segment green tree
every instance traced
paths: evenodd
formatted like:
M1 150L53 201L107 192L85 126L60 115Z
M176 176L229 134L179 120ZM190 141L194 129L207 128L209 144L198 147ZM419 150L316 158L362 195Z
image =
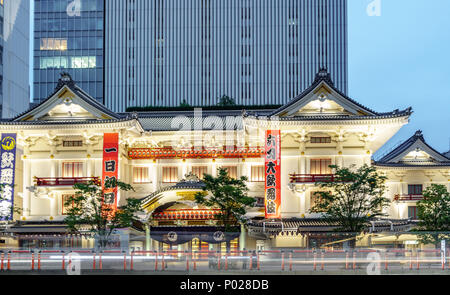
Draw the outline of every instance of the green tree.
M190 106L190 104L185 100L187 99L182 99L184 100L180 103L180 107L185 108L189 108Z
M224 95L219 99L219 103L218 101L217 106L225 107L230 106L235 106L236 104L234 99L226 95Z
M83 184L82 183L74 185L75 195L67 199L64 205L68 207L66 220L65 221L70 231L78 234L82 229L86 231L86 226L97 239L97 246L100 248L105 248L110 240L112 234L118 229L128 227L132 225L135 215L141 208L139 200L132 198L128 198L126 204L116 210L110 205L104 204L105 195L105 191L110 188L117 188L117 190L126 191L134 190L131 185L110 178L105 184L104 188L94 182Z
M419 223L419 227L421 231L425 231L426 233L419 234L419 239L422 243L438 245L441 241L450 239L450 234L444 232L450 232L450 194L445 185L433 184L423 191L423 200L419 201L417 204Z
M225 233L238 231L237 226L238 224L245 224L246 221L244 217L247 212L247 209L253 207L256 200L248 195L249 190L246 183L249 180L245 177L235 179L229 176L227 169L223 168L219 168L217 178L210 175L205 175L203 181L205 185L204 189L204 193L197 193L195 197L197 203L204 205L210 208L216 208L221 210L221 213L216 216L221 222L221 223L225 228ZM227 243L227 249L229 249L229 243Z
M348 232L359 233L364 230L370 220L377 217L384 216L383 211L390 203L390 200L383 196L386 190L385 182L387 178L377 173L376 168L364 165L356 169L354 165L349 168L341 168L337 166L329 166L335 170L335 177L329 181L320 182L316 184L323 190L317 193L319 200L310 211L313 213L323 213L325 218L332 222L337 222L340 226L339 230Z

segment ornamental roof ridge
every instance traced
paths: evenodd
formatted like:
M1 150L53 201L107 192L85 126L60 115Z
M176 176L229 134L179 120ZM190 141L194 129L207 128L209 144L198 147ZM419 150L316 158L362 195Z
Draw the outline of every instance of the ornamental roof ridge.
M447 152L443 154L443 155L450 160L450 151Z
M77 85L70 75L70 74L66 72L62 72L54 91L44 100L13 118L8 121L18 121L24 118L28 114L37 109L50 100L65 86L75 93L78 97L93 107L110 116L115 119L119 119L124 117L110 110L100 103Z
M347 116L343 115L327 116L305 116L283 117L279 117L279 120L284 121L302 121L321 120L325 121L332 120L366 120L381 119L396 118L401 117L408 116L412 114L412 109L408 107L408 109L401 111L398 110L394 112L388 113L383 113L376 116Z
M372 116L376 116L380 117L391 116L395 115L398 113L403 113L403 112L411 114L412 112L412 107L408 108L402 111L398 110L398 109L391 112L387 112L381 113L375 111L361 104L348 96L335 87L334 83L332 80L331 75L326 68L321 68L317 74L314 81L310 87L305 90L298 96L285 105L269 114L269 116L276 116L293 105L297 103L303 99L309 94L315 90L321 83L324 83L339 95L346 100L367 112Z
M409 138L403 142L398 146L386 155L379 160L375 161L375 165L384 166L388 166L390 165L400 167L406 167L411 166L416 167L417 165L411 165L407 163L400 161L396 163L390 162L405 152L412 146L419 141L427 148L428 148L431 153L435 153L435 155L440 156L444 159L449 160L448 162L444 160L435 159L436 161L432 163L428 164L423 163L424 165L418 165L420 166L446 166L450 164L450 159L443 154L439 152L428 144L425 139L422 130L417 130L414 135Z
M271 121L285 122L334 122L332 121L346 122L369 121L378 120L395 119L404 117L408 117L414 112L409 108L405 110L392 113L386 113L379 116L337 116L305 116L283 117L270 117L253 114L249 114L243 119L262 121L260 120L267 119L270 121L270 118L276 119Z
M202 117L213 116L223 117L230 116L245 117L247 114L255 112L261 113L265 113L270 114L274 109L268 109L254 110L242 108L243 109L231 110L202 110ZM194 110L190 111L183 111L174 110L170 111L156 111L140 112L136 112L139 118L158 118L165 117L174 118L180 116L192 117L196 114ZM129 116L130 112L125 112L121 113L118 113L118 115L123 116Z
M91 120L93 119L85 120L72 120L38 121L13 121L9 120L5 121L0 121L0 125L9 126L13 126L15 125L20 126L24 125L24 126L28 125L32 126L47 125L80 125L103 124L113 124L117 123L130 122L135 120L139 123L139 120L128 117L124 117L126 118L122 118L111 120L106 119L104 120Z
M418 165L413 165L406 163L385 163L375 162L374 165L375 167L386 168L406 168L410 169L415 168L419 169L438 168L450 168L450 161L447 162L435 163L434 163Z

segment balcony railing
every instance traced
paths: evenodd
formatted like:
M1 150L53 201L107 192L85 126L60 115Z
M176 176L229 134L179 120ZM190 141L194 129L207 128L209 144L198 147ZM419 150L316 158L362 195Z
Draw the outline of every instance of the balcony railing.
M410 194L407 194L403 195L396 195L394 199L395 201L402 202L411 202L420 201L424 199L423 195Z
M290 177L290 182L293 183L307 183L328 182L332 182L336 179L335 175L330 175L332 174L326 175L306 174L291 174Z
M98 177L77 177L69 178L65 177L51 178L41 178L35 177L35 182L36 186L73 186L76 184L86 184L90 182L93 182L100 186L102 180Z

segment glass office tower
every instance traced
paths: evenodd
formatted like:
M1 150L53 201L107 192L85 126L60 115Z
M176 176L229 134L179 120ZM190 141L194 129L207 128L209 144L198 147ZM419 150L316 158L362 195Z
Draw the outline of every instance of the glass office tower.
M347 0L142 0L107 0L105 10L105 105L115 111L123 111L130 106L179 106L184 100L192 106L215 105L221 96L226 95L234 99L238 105L252 105L284 104L310 86L320 68L327 68L337 88L347 93Z
M1 0L0 3L0 118L11 118L28 109L30 104L29 65L30 24L30 0Z
M178 106L184 101L193 106L215 105L220 97L227 95L242 105L269 105L286 103L311 85L319 69L327 67L337 88L347 93L347 0L109 0L35 0L34 80L34 96L36 101L44 99L53 90L60 72L67 71L90 94L114 111L124 111L131 106Z
M53 92L61 72L68 72L81 88L103 103L103 60L104 0L35 0L34 29L34 102L40 102Z

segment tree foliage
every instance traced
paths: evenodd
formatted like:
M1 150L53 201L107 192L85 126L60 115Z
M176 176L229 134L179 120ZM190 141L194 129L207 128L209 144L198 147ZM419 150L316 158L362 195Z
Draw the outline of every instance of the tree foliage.
M217 105L222 107L231 106L235 106L236 104L234 99L226 95L223 95L219 100L218 104Z
M187 99L183 99L183 100L180 104L180 108L187 108L191 107L190 104L185 100Z
M231 178L225 168L219 168L217 178L210 175L205 175L203 181L205 184L204 191L210 193L210 195L203 193L197 193L195 197L197 203L207 206L207 207L220 209L222 213L216 216L222 223L224 225L227 232L233 231L233 227L240 223L245 223L244 215L247 213L247 209L254 206L256 200L248 195L249 190L246 184L247 179L245 176L238 179Z
M385 182L387 177L378 174L376 168L365 165L356 169L354 165L348 168L341 168L337 166L329 166L335 170L335 177L328 182L320 182L316 184L323 191L317 192L320 201L315 204L311 210L312 213L322 213L326 219L333 222L337 222L340 226L340 230L357 233L363 231L371 219L378 217L384 216L383 211L390 203L390 200L384 197L386 189Z
M446 240L450 239L450 215L450 194L445 185L433 184L423 191L423 199L417 203L418 216L420 229L426 232L426 233L418 235L421 242L427 244L438 244L442 240Z
M98 240L98 246L102 248L106 247L111 237L115 230L128 227L132 225L135 215L141 208L139 199L128 198L126 204L116 210L113 206L104 203L105 196L104 192L108 189L113 188L123 191L129 191L133 190L131 185L118 181L113 178L106 181L103 188L93 181L85 184L80 183L73 186L76 191L74 195L66 200L65 204L68 208L65 221L71 232L79 233L83 229L88 227L92 234L94 234Z

